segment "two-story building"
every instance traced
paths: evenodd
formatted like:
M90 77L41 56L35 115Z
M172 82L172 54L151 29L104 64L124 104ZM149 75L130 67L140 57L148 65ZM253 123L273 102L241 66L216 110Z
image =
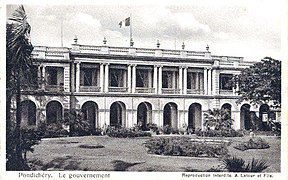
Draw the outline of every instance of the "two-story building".
M96 128L101 128L104 124L111 125L120 125L131 128L134 124L141 122L144 126L149 123L154 123L160 126L170 125L175 128L179 128L185 123L194 128L203 128L203 115L208 109L219 108L229 109L234 122L234 129L250 128L250 111L254 111L264 122L271 113L267 104L253 106L245 102L235 104L238 97L235 89L226 84L234 74L240 73L241 69L248 67L256 62L245 62L242 57L222 56L211 55L208 45L204 51L187 51L183 42L181 50L175 50L161 49L159 41L155 49L128 47L113 47L107 46L105 38L101 46L82 45L77 43L77 38L71 48L61 47L51 47L35 46L33 53L33 61L40 85L35 88L29 88L23 91L22 100L22 126L37 126L41 121L48 124L56 122L63 118L65 110L73 108L80 110L85 113L85 117Z

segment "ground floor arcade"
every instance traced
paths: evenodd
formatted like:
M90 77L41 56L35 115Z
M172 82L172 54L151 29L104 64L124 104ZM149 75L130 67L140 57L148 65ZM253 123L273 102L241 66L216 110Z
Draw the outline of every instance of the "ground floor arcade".
M174 128L180 128L187 124L191 128L203 128L203 120L204 114L210 109L217 108L228 109L234 122L233 127L235 129L250 129L252 125L251 119L254 116L260 118L261 121L265 122L269 118L277 119L279 115L279 112L272 111L266 103L260 106L252 106L247 103L243 103L239 105L235 104L236 99L232 99L199 98L195 97L191 98L175 97L115 97L79 96L74 96L75 108L79 110L84 114L84 118L95 128L100 128L105 125L116 126L132 127L136 124L140 125L144 127L149 123L153 123L162 126L168 125ZM71 98L55 96L49 96L40 99L32 96L24 96L22 103L22 126L37 126L41 121L48 124L55 123L63 119L65 111L69 109L71 105L70 101Z

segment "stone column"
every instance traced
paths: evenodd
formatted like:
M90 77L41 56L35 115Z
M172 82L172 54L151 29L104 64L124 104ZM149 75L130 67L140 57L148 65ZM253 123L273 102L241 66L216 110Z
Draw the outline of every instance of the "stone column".
M128 93L132 92L131 91L131 64L128 64L127 69L127 83Z
M42 68L42 78L45 79L46 77L45 72L46 74L45 70L46 66L43 65Z
M80 63L79 61L76 65L76 92L79 92L80 90Z
M182 94L183 92L183 72L182 67L179 67L179 93Z
M158 87L157 89L158 83L157 78L158 80L157 75L157 67L155 64L153 72L153 86L155 94L159 93L158 92Z
M148 72L148 88L151 89L152 87L152 72L150 69ZM151 93L151 90L148 91Z
M100 82L100 92L104 92L104 64L102 63L100 63L100 70L99 74Z
M212 69L208 69L208 87L207 85L208 92L207 90L208 95L211 95L212 84L211 73Z
M105 82L104 85L104 92L108 92L109 90L109 64L108 63L106 64L105 65L104 82Z
M69 66L65 66L64 69L64 91L66 92L70 92L70 67Z
M238 83L236 84L235 95L237 95L237 91L239 91L239 84Z
M45 73L45 66L41 66L42 68L41 67L42 71L40 72L41 84L41 89L44 90L45 88L45 82L46 78Z
M135 93L136 89L136 65L133 65L132 68L132 93Z
M207 86L207 70L205 67L204 72L204 93L206 96L208 92L208 88L207 90L208 87Z
M158 94L162 94L162 66L159 66L158 82Z
M201 89L198 87L200 87L199 84L199 72L196 72L196 76L195 85L195 89L197 93L197 90Z
M183 82L184 80L183 85L183 94L187 94L187 67L184 67Z
M213 83L212 87L212 91L213 95L218 95L219 93L219 73L217 69L213 69L212 76L212 81L213 79L212 83Z
M41 70L41 66L40 65L36 68L38 68L37 74L37 78L40 80L42 78L41 75L42 77Z

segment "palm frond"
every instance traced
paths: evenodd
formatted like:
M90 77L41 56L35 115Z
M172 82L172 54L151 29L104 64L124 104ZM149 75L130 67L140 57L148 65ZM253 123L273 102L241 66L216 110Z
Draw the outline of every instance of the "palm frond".
M12 15L13 16L9 18L9 20L21 23L25 20L27 20L27 18L25 10L23 5L20 5L15 11Z

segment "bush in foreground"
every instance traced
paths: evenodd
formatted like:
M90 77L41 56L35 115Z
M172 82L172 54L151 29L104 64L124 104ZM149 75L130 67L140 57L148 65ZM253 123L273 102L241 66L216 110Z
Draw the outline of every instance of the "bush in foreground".
M244 151L250 149L265 149L270 148L270 146L266 141L259 137L260 138L253 139L255 138L250 138L248 142L244 142L236 145L234 148L240 150Z
M229 172L261 172L264 170L269 167L266 160L258 160L253 158L252 161L247 164L245 164L245 160L241 159L243 158L238 158L234 156L232 157L223 159L223 161L222 161L225 167L228 171Z
M173 137L165 138L162 137L158 138L153 138L145 142L145 147L147 148L147 152L151 154L163 155L180 156L201 157L222 157L228 154L227 144L223 143L215 143L197 142L193 142L189 139L191 138L183 137Z
M41 133L37 130L34 128L22 128L21 131L21 140L20 140L22 156L21 160L18 159L16 155L16 145L15 141L16 141L15 135L12 130L7 133L6 150L6 161L7 159L6 166L6 170L10 171L11 170L30 170L30 168L28 164L27 163L27 153L29 152L33 153L34 151L34 146L40 143L41 139Z

